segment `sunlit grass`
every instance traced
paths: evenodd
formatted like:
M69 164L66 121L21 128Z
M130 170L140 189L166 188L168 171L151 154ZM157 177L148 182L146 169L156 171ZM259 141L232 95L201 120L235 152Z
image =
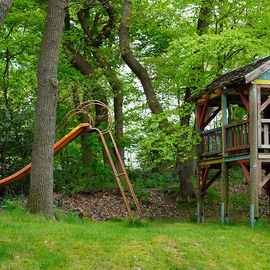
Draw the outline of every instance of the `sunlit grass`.
M62 221L54 221L38 216L34 216L27 213L22 209L12 209L0 213L0 269L110 269L213 269L270 269L270 256L268 255L270 247L270 226L266 224L259 224L253 229L243 225L229 226L224 226L217 224L206 224L202 225L174 222L143 221L134 226L124 221L112 222L101 222L82 220L70 215L66 216Z

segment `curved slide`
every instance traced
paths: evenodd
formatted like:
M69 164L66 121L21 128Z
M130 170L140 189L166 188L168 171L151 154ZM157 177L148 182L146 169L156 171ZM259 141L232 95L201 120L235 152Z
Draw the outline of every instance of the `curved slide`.
M82 133L86 130L88 130L91 128L90 124L86 123L82 123L75 128L61 139L57 142L55 143L54 148L54 152L55 154L59 152L61 150L68 144L76 138ZM30 173L31 169L32 163L29 164L19 171L7 177L0 180L0 187L18 180L24 176Z

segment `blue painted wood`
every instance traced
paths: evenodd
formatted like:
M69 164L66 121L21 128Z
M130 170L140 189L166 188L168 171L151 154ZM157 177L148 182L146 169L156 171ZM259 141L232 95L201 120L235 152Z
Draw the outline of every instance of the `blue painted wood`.
M250 158L250 155L240 155L238 156L226 157L224 161L225 162L229 162L241 160L248 159Z
M259 76L257 79L258 80L270 80L270 70L267 71Z

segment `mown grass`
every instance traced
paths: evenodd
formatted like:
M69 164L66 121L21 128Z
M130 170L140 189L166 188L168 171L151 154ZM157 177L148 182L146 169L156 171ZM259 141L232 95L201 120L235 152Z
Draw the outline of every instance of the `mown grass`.
M16 208L0 212L0 269L115 269L209 269L270 269L270 258L269 254L270 244L270 224L259 224L252 229L245 225L231 226L226 226L210 223L202 225L177 222L145 221L132 225L126 221L114 221L102 222L82 220L72 215L64 216L62 220L56 221L29 214L21 208Z

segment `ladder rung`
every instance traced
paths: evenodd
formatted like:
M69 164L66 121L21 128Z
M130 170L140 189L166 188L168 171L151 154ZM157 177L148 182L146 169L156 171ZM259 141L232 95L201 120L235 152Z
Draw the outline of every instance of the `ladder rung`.
M119 176L117 177L125 175L125 173L120 173L122 174L116 174L116 176Z

